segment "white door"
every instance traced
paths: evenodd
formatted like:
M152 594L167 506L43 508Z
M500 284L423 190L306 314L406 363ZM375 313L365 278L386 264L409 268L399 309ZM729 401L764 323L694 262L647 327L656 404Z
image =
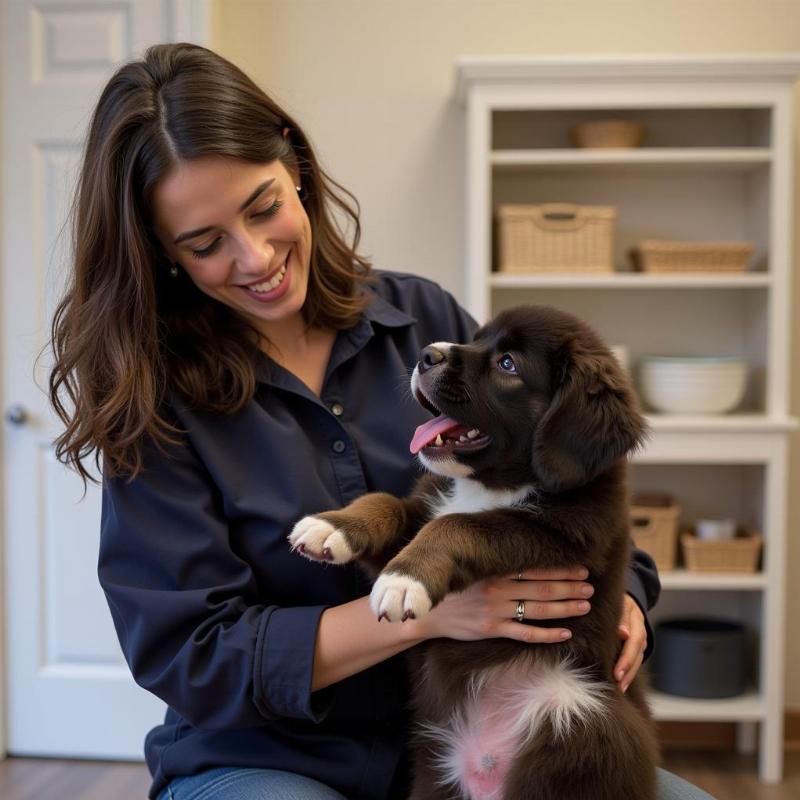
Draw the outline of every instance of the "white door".
M2 316L2 375L4 518L0 535L5 537L5 750L14 754L141 758L144 733L163 717L163 704L134 684L123 660L96 573L100 510L100 490L92 485L82 501L82 482L54 459L51 444L58 428L46 396L49 356L33 362L45 344L55 303L63 285L69 230L63 227L70 200L83 136L98 93L118 64L140 54L148 44L170 40L206 41L206 0L1 0L2 61L0 241Z

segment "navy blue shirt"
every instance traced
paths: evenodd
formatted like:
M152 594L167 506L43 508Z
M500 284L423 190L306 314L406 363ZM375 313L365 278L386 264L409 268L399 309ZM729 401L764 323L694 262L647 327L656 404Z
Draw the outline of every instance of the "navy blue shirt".
M151 799L174 777L218 766L277 768L307 775L335 788L352 800L374 800L405 795L401 776L406 762L407 684L402 653L323 690L310 692L317 625L324 609L369 594L370 586L357 567L318 565L290 552L286 537L301 516L345 505L369 490L406 495L420 471L408 448L414 428L430 417L410 396L408 380L421 348L433 341L470 341L477 325L452 297L430 280L380 271L371 301L355 328L337 333L319 398L297 378L262 354L256 355L256 395L239 413L224 416L191 410L174 398L166 412L187 432L182 443L162 455L152 446L145 448L144 471L133 481L104 479L99 573L125 657L136 681L168 703L166 718L146 737L145 754L153 779ZM652 606L660 590L654 564L643 552L634 550L627 588L644 610Z

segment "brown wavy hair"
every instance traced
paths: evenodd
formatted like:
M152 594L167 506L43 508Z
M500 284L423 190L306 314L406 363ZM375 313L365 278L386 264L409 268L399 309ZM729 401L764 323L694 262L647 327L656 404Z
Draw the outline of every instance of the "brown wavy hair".
M308 139L296 122L235 65L204 47L182 43L153 45L140 60L119 67L102 92L89 126L71 219L73 262L67 289L53 316L51 336L54 364L48 380L51 403L67 428L54 442L57 459L76 469L84 481L98 482L83 462L91 456L106 475L135 477L142 470L143 438L150 437L160 449L181 432L163 414L163 404L173 390L193 408L227 415L241 409L255 393L254 354L260 335L242 316L200 291L182 270L176 279L169 275L170 264L153 230L152 190L178 162L213 155L266 164L278 158L303 187L302 201L312 230L308 294L302 310L306 325L342 329L354 326L367 300L362 286L371 280L371 264L355 252L360 239L359 206L355 197L321 170ZM331 213L339 211L340 224Z

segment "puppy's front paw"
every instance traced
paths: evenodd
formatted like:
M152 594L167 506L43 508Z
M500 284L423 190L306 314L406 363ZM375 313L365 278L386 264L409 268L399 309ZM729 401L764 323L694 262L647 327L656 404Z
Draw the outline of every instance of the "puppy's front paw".
M380 575L373 587L370 598L370 604L373 611L379 619L385 618L392 622L423 617L432 608L432 601L424 585L420 582L408 576L396 573L386 572Z
M327 521L313 516L308 516L303 518L296 524L288 538L292 548L311 560L342 564L353 560L354 554L343 532Z

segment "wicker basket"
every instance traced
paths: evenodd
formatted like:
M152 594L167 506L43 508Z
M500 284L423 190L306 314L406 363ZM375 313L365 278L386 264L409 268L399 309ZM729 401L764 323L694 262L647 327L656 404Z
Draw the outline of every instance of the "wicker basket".
M741 272L745 271L753 252L753 244L745 242L685 242L677 241L643 240L630 253L635 269L648 272Z
M616 212L614 208L554 203L539 205L502 205L497 208L497 242L498 248L497 269L502 272L613 272L613 229Z
M640 495L633 498L629 513L631 534L637 547L645 551L653 558L659 571L674 570L678 546L678 524L681 508L670 495L659 494L657 495Z
M698 539L693 533L685 532L680 535L685 564L688 571L716 572L753 573L757 571L762 544L762 536L755 532L743 533L732 539L725 540L721 539L713 540Z
M577 124L572 128L570 133L573 146L583 148L628 148L639 147L643 142L645 134L645 126L638 122L622 120L610 119L606 120L593 120Z

